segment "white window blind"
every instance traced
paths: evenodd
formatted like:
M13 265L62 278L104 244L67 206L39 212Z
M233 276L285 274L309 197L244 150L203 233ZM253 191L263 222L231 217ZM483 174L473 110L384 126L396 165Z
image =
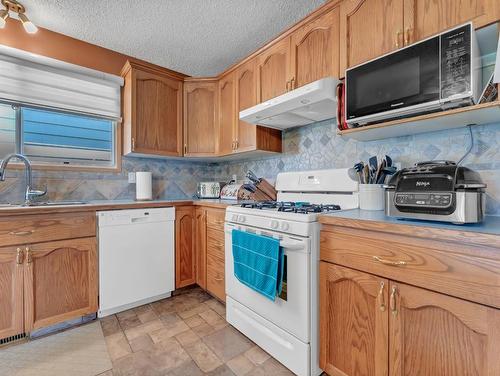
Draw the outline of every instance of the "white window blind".
M11 102L88 114L116 119L120 119L120 88L123 84L123 78L83 67L4 46L0 46L0 100Z

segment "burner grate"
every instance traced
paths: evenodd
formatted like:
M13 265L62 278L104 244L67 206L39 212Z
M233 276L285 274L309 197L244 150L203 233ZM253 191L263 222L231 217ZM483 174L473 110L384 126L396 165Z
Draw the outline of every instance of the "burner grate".
M341 210L341 207L339 205L329 204L321 205L323 204L311 204L307 202L285 202L267 201L262 202L244 203L240 206L244 208L259 209L276 209L280 212L295 213L303 214L316 213L325 213L333 211Z

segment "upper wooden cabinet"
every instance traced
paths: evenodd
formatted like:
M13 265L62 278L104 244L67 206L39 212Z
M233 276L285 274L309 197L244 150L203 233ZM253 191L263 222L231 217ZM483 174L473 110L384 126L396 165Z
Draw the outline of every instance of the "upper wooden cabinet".
M252 59L241 66L235 71L236 109L237 122L235 128L233 152L244 152L260 150L275 152L282 152L282 146L281 131L254 125L245 122L239 119L239 112L257 104L257 64L256 59Z
M382 55L403 45L403 6L404 0L346 0L340 3L340 60L341 76L344 76L346 69L376 57Z
M96 237L89 238L75 239L36 244L28 246L25 253L24 282L25 330L29 331L95 312L98 308L97 273L97 258Z
M234 150L234 144L236 132L237 119L238 115L236 111L236 106L235 73L231 72L220 79L218 87L219 93L219 155L230 155Z
M365 376L386 376L388 372L388 340L387 336L388 326L388 296L389 283L387 279L376 277L369 274L323 262L320 263L320 367L330 375Z
M24 333L23 304L23 255L24 249L12 247L0 248L0 301L2 302L0 305L0 339L7 338L19 334Z
M218 101L218 84L216 80L196 80L184 82L184 155L200 157L207 156L213 156L217 154L219 122L218 112L219 108Z
M176 77L166 70L164 71L128 61L122 71L125 82L123 93L124 154L150 154L164 156L182 156L182 76Z
M290 67L290 37L287 37L274 44L257 56L257 101L260 103L278 96L290 90L292 79Z
M475 29L497 21L500 17L500 1L496 0L464 0L460 1L454 0L404 0L404 32L405 44L409 44L428 37L432 35L461 24L470 21L474 23Z
M399 283L391 282L390 291L390 330L389 334L390 352L390 376L440 375L444 376L495 375L500 374L500 310L491 308Z
M338 6L303 26L293 33L291 37L291 90L328 76L339 77L339 65L340 61L339 48L339 31L340 9Z

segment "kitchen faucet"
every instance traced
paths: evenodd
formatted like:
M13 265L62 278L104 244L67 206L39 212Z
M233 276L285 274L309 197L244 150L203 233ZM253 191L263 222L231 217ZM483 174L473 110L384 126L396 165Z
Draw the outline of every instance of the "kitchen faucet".
M25 166L25 179L26 183L25 196L25 205L30 205L33 203L33 199L44 195L48 192L45 190L37 190L32 188L32 169L30 160L25 156L21 154L9 154L1 161L0 166L0 181L5 181L5 174L7 166L11 159L15 158L22 161Z

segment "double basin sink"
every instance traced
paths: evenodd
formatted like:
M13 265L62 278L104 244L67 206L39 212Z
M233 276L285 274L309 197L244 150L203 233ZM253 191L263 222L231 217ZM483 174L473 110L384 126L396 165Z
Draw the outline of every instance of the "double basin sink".
M39 206L48 207L58 206L77 205L83 205L87 204L87 202L81 201L69 201L62 200L60 201L47 201L33 202L28 205L26 204L4 203L0 203L0 209L3 208L29 207L41 207Z

